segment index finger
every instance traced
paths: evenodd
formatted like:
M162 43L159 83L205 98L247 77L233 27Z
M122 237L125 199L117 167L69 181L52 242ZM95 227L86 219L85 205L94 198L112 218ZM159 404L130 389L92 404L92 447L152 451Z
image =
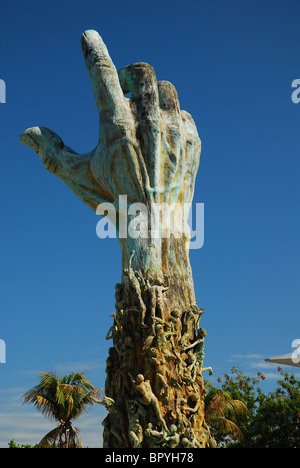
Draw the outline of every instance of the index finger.
M91 77L94 93L98 110L103 120L120 119L129 118L129 107L122 90L120 84L117 71L110 57L107 49L102 39L96 30L87 30L82 34L81 45L89 75Z

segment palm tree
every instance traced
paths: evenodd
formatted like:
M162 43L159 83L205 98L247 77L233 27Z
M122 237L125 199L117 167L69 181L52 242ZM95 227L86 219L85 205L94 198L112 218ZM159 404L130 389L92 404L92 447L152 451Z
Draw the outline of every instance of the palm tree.
M40 382L35 387L28 391L23 395L24 403L29 403L33 405L48 418L60 422L59 426L54 429L44 436L38 445L42 447L75 448L81 448L82 444L78 429L72 426L71 420L78 418L87 408L95 403L99 403L98 397L101 389L95 389L93 385L88 381L83 373L74 373L61 377L51 372L47 373L41 372Z
M239 400L232 399L230 394L223 390L215 388L209 384L209 388L205 398L205 419L209 426L219 435L231 435L241 440L243 439L242 432L233 420L237 420L238 417L246 417L250 414L244 403Z

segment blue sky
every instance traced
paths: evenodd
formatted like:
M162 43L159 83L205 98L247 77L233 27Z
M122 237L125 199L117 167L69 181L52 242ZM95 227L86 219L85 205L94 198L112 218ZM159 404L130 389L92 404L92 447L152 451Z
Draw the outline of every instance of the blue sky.
M207 330L205 364L214 368L214 380L235 365L251 375L262 370L267 376L267 384L272 390L277 375L276 366L263 362L266 357L290 353L292 341L300 337L299 315L300 305L299 279L300 105L292 102L292 81L299 78L300 6L298 1L174 1L60 1L54 0L50 3L35 1L12 1L1 6L1 77L6 83L6 104L0 104L1 185L0 269L1 307L0 338L6 341L7 363L0 365L0 445L5 447L12 437L21 442L37 442L53 425L32 409L21 406L20 395L36 384L38 371L55 370L62 374L85 370L95 386L104 386L106 355L111 342L104 341L112 322L111 314L114 310L114 285L120 280L121 270L119 245L116 239L100 240L96 235L97 216L75 197L61 181L47 171L37 155L17 141L21 132L34 125L45 126L57 132L67 144L79 153L94 149L98 136L98 117L90 81L80 47L81 32L93 28L101 34L118 69L128 64L143 61L153 65L158 79L171 81L177 87L181 108L193 114L202 142L201 160L196 182L194 201L205 204L205 246L190 253L198 305L206 308L200 325ZM99 406L78 423L85 444L99 446L103 409Z

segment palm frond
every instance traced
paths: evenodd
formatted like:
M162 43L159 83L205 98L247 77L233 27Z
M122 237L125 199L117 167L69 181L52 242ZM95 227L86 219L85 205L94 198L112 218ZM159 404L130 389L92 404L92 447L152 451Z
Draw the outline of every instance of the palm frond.
M221 435L232 435L240 440L244 439L241 431L237 425L235 423L228 419L224 418L218 418L218 419L214 421L214 425L213 426L216 431Z
M29 403L33 404L36 409L47 417L51 419L56 419L55 412L56 414L56 408L55 403L50 400L45 396L39 393L36 390L32 389L27 392L23 395L24 401L24 403Z
M205 418L208 424L220 434L231 434L240 439L242 438L242 434L239 428L235 422L239 417L246 417L250 413L244 403L238 400L233 400L229 394L223 390L212 388L205 397Z
M51 446L53 447L56 446L56 443L60 435L61 430L61 426L59 426L52 430L43 437L39 443L39 447L43 448Z
M242 401L238 400L225 400L224 403L224 412L227 416L228 417L236 418L241 417L246 417L250 414L246 406Z

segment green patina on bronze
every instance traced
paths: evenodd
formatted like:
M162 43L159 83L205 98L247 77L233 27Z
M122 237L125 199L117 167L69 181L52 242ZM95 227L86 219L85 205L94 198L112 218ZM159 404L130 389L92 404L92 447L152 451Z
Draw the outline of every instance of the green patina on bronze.
M165 219L161 217L160 235L153 237L145 219L145 228L150 235L142 237L119 237L122 256L122 272L120 284L116 285L116 312L113 316L113 325L106 336L114 341L107 360L106 396L103 401L109 413L104 421L104 447L197 447L202 448L214 446L214 442L204 418L204 386L202 374L203 368L205 330L198 326L203 311L196 304L189 254L190 235L187 220L188 212L181 207L192 202L196 174L198 169L201 144L195 124L190 114L181 110L176 90L168 81L157 81L153 68L145 63L132 64L117 71L100 36L96 31L88 30L83 33L81 43L88 71L91 78L99 115L99 139L97 147L89 153L80 155L65 145L60 137L47 128L34 127L27 130L20 136L20 141L38 153L47 168L62 180L86 205L95 211L100 203L111 202L119 210L119 195L127 195L128 203L141 202L151 211L152 204L167 204L174 207L174 222L167 238L163 236ZM130 92L131 98L124 96Z

